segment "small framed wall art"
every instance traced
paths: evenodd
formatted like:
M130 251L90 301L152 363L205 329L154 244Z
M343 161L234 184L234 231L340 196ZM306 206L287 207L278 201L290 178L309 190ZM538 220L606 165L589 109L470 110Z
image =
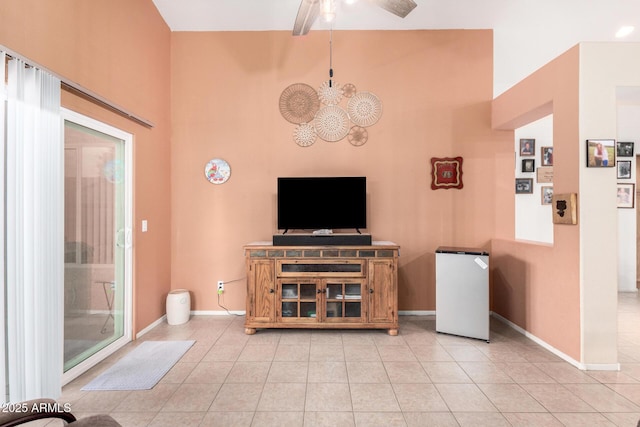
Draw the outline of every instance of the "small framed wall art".
M443 158L435 158L431 158L431 176L432 180L431 185L431 190L442 189L463 189L462 174L463 157Z
M535 150L535 139L520 139L520 156L534 156Z
M533 173L535 170L535 159L523 159L522 162L522 172L525 173Z
M231 172L229 164L225 160L217 158L214 158L208 162L205 166L205 176L208 181L213 184L223 184L229 179Z
M544 205L549 205L552 203L553 191L553 187L551 186L542 186L541 189L541 204Z
M518 194L532 194L533 192L533 179L531 178L516 178L515 183L515 193Z
M635 184L629 183L630 184L624 183L625 184L617 183L617 208L634 208Z
M617 178L620 179L631 179L631 160L621 160L617 161Z
M538 168L537 169L537 182L540 183L552 183L553 181L553 167L540 167Z
M615 167L616 154L615 139L589 139L586 141L587 157L587 167Z
M551 146L544 146L546 147L541 147L541 165L544 166L553 166L553 147Z
M577 224L577 197L576 193L566 193L564 194L553 194L552 199L552 206L553 224L566 224L573 225Z
M620 157L633 157L634 153L634 142L617 142L617 156Z

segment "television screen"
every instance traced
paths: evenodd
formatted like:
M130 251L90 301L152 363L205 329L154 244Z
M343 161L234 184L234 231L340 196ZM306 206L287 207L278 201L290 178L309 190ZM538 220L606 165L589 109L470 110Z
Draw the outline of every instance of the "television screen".
M277 227L282 230L303 229L366 229L366 177L279 177L278 181L277 198Z

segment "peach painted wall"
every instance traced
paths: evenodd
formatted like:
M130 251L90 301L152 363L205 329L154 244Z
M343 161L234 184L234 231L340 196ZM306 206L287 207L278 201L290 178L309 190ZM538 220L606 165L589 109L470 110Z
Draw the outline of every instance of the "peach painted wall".
M577 361L581 361L580 294L580 211L577 225L554 225L554 245L546 245L514 240L514 229L512 220L515 204L506 202L500 211L496 234L497 238L491 245L493 265L493 311L500 315ZM534 73L494 100L492 122L495 129L514 129L553 112L554 178L554 193L579 193L579 178L580 154L578 93L579 49L574 47ZM509 181L513 191L513 175Z
M255 241L270 241L276 230L276 179L280 176L318 176L365 175L368 180L368 230L375 240L389 240L401 245L399 296L400 310L435 310L435 249L441 245L489 247L498 227L497 204L505 198L496 189L511 195L512 181L501 181L513 165L513 132L491 130L491 111L493 70L492 30L463 31L333 31L333 65L336 83L354 83L358 90L374 92L384 104L381 120L369 129L367 144L357 148L344 140L332 143L320 140L304 149L293 142L294 126L280 115L278 103L281 92L292 83L306 83L316 87L329 78L329 32L315 31L304 37L294 38L287 32L178 32L172 34L171 83L172 123L172 287L192 289L194 310L222 310L217 303L215 289L216 280L237 281L227 285L221 304L231 310L244 310L246 290L243 245ZM430 190L430 157L463 156L463 190ZM224 185L212 185L204 177L204 166L211 158L227 159L233 173Z
M149 129L68 93L63 91L63 106L102 121L133 134L134 141L134 332L138 332L164 314L164 299L170 288L170 176L170 134L169 61L171 33L150 0L60 0L55 2L44 0L10 0L0 2L0 44L38 63L56 73L153 122L156 127ZM142 234L138 226L143 218L149 220L149 232Z

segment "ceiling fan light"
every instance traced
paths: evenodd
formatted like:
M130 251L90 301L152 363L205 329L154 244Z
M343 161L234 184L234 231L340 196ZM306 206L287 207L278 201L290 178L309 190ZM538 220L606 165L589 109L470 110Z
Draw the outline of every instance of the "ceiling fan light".
M336 15L336 0L321 0L321 10L320 14L326 22L331 22L335 19Z

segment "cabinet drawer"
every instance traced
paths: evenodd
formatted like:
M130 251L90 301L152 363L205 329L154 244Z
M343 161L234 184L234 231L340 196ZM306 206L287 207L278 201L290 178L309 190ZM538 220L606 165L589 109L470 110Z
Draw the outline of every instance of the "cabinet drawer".
M366 273L366 260L336 260L308 259L280 259L276 261L276 273L278 277L305 277L365 277Z

